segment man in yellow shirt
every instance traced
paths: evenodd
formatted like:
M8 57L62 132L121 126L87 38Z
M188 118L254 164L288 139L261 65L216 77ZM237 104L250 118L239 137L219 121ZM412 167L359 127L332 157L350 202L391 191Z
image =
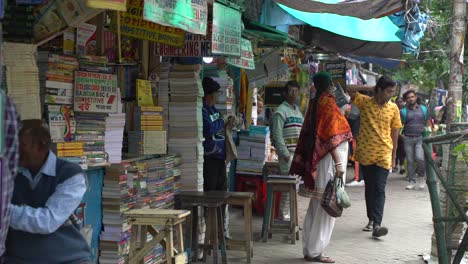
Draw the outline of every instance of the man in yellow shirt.
M365 195L367 211L369 221L363 231L372 231L372 237L384 236L389 232L386 227L381 226L383 215L385 200L385 189L388 175L395 163L398 138L399 131L402 126L400 118L399 110L396 104L389 102L395 91L396 82L388 76L381 76L375 87L359 86L349 86L348 91L355 105L359 108L361 114L360 127L356 156L362 167L365 184ZM374 96L370 97L356 92L357 91L374 91Z

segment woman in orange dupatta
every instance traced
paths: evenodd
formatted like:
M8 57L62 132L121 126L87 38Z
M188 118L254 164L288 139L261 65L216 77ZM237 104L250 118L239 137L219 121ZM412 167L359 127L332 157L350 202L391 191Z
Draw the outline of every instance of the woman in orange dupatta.
M351 130L346 119L340 111L332 94L333 88L331 76L325 72L319 72L312 78L317 92L314 98L310 100L308 109L295 153L293 162L290 170L290 174L300 175L304 181L300 193L311 198L303 228L303 251L304 259L311 262L334 263L333 259L325 256L323 252L329 243L336 219L326 213L320 204L320 199L329 180L335 177L345 177L348 154L348 143L352 138Z

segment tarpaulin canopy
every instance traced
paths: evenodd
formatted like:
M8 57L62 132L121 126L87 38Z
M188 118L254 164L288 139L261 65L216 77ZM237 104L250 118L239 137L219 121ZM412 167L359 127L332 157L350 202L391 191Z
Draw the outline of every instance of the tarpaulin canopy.
M336 14L338 15L354 17L364 19L369 19L383 17L394 13L403 9L402 0L276 0L276 2L283 5L296 10L305 12L322 13Z
M400 28L396 25L387 17L365 20L353 17L326 13L314 13L297 10L281 4L278 4L282 9L294 17L314 27L317 27L343 36L366 41L391 42L400 42L401 40L396 34Z

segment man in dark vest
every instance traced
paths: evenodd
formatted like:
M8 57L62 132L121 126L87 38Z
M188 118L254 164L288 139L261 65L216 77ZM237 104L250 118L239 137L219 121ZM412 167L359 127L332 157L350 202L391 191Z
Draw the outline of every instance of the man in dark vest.
M73 212L79 205L86 190L86 181L85 174L78 165L57 158L55 154L49 150L51 143L50 133L46 125L40 120L23 120L19 136L20 140L20 166L18 174L15 180L15 184L11 207L11 217L10 228L7 239L5 259L6 263L23 264L53 264L57 263L78 264L90 264L90 252L88 244L81 233Z

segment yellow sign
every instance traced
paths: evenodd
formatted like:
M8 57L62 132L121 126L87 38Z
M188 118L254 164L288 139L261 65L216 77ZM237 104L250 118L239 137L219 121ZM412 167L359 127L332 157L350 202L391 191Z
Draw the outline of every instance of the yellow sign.
M123 35L165 44L178 47L183 46L186 32L180 29L161 25L150 22L143 19L143 12L144 0L128 0L127 8L127 12L120 12L121 34ZM111 30L115 32L117 31L117 17L114 15L111 25Z
M126 11L126 0L87 0L86 4L87 4L88 7L100 9L107 9L121 11Z

